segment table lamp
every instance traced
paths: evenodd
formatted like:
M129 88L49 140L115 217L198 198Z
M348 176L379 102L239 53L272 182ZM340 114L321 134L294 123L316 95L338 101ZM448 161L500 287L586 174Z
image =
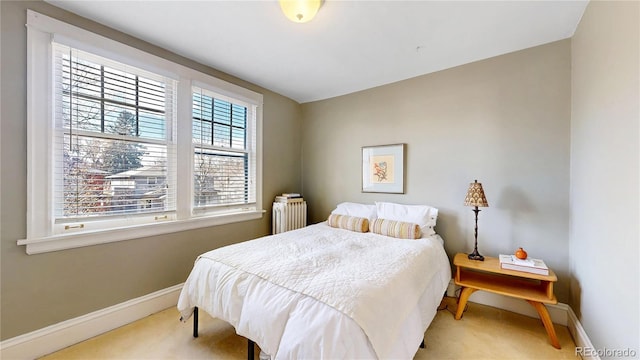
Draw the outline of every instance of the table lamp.
M465 206L474 206L475 218L475 241L474 250L472 253L468 254L468 258L472 260L484 261L484 257L480 255L477 248L478 226L478 214L481 210L478 209L478 207L487 207L489 206L483 190L482 185L475 180L474 182L470 184L467 193L464 203Z

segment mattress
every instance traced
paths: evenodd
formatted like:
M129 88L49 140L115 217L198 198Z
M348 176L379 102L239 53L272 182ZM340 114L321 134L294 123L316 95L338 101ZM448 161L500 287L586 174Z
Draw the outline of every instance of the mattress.
M329 227L325 222L301 229L262 238L214 250L198 257L180 295L178 307L184 321L188 320L196 306L213 316L225 320L235 327L237 333L256 342L264 352L276 359L325 358L413 358L451 278L450 267L441 239L438 235L416 240L403 240L370 233L358 233Z

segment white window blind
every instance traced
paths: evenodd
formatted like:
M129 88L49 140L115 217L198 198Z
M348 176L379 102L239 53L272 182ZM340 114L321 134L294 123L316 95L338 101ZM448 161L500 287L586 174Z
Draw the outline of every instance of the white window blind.
M206 211L211 209L247 206L256 202L256 145L255 130L256 116L255 105L225 96L203 88L193 86L192 91L192 138L194 146L193 187L193 202L195 211Z
M54 102L55 106L54 169L54 204L55 223L60 224L109 218L176 211L176 180L175 167L174 116L176 81L168 78L126 65L61 44L53 43L54 57Z

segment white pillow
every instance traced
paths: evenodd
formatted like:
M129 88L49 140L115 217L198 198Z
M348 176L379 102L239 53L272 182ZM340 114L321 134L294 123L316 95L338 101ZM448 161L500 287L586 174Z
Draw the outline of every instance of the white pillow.
M364 204L348 202L344 202L337 205L336 209L331 212L332 214L341 215L345 215L363 218L367 218L370 222L376 219L376 205L370 204Z
M384 202L376 202L377 218L414 223L419 225L421 229L423 238L435 234L435 229L437 219L438 209L424 205L407 205Z

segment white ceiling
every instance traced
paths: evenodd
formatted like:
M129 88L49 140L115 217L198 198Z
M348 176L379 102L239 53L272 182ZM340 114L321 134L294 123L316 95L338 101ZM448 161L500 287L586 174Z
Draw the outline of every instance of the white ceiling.
M72 1L49 0L52 4L96 21L217 69L291 98L301 103L329 98L413 77L526 48L572 37L588 1L349 1L325 0L316 17L310 23L298 24L285 19L276 1Z

